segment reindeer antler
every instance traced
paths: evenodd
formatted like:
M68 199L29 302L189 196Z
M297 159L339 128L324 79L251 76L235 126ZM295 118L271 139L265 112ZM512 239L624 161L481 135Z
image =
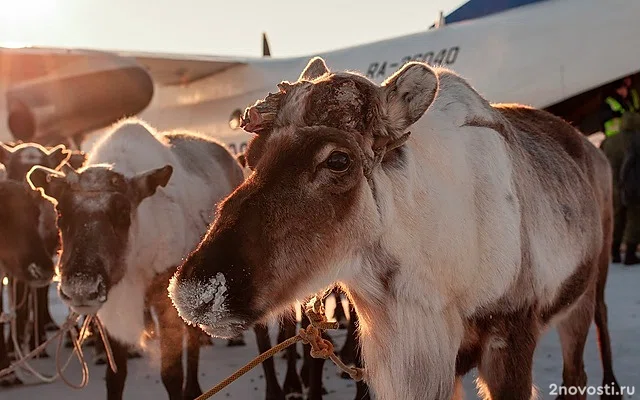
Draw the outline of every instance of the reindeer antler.
M278 85L281 90L277 93L270 93L264 100L257 100L253 106L246 108L241 120L241 128L248 132L258 133L265 130L270 129L277 115L282 97L286 92Z

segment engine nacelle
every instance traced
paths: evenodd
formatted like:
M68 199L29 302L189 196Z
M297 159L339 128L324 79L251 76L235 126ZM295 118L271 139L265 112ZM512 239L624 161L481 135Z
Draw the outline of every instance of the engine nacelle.
M8 114L8 126L13 136L18 140L39 142L49 136L68 137L106 127L124 117L136 115L147 107L153 97L154 87L152 79L144 69L128 60L118 57L101 59L93 65L88 66L86 62L79 63L54 74L20 83L9 88L6 93Z

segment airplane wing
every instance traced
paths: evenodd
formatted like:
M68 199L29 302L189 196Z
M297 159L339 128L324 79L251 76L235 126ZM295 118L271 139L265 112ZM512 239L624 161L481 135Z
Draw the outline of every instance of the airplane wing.
M76 70L78 65L97 65L103 63L130 64L136 64L147 71L154 83L161 86L178 85L186 84L218 73L230 68L246 64L251 59L247 58L229 58L223 57L159 53L112 51L101 51L82 49L31 47L14 48L0 47L0 81L18 82L44 76L52 76L63 73L66 67L74 65Z
M115 52L119 56L133 59L145 68L149 73L154 81L160 85L175 85L188 83L216 74L233 67L247 64L250 58L230 58L211 56L185 55L181 55L162 53L137 53Z
M107 126L125 115L136 115L149 105L157 86L184 85L247 63L250 59L204 56L115 51L101 51L82 49L31 47L12 48L0 47L0 120L7 120L7 127L14 137L21 140L46 140L53 137L68 137ZM0 137L9 136L1 132Z

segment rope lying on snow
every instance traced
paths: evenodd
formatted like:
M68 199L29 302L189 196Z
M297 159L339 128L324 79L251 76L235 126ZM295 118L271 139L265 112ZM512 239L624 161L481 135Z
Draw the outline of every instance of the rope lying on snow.
M324 307L320 299L316 296L307 304L305 312L311 323L306 329L301 329L297 335L286 340L261 354L214 387L198 397L196 400L205 400L211 397L252 369L267 359L290 346L295 344L299 341L311 345L310 355L315 358L331 359L341 370L349 374L352 379L359 382L365 378L365 372L363 368L349 367L344 364L334 352L333 344L328 340L322 338L321 333L328 329L338 329L339 325L337 322L327 322L324 312Z
M17 339L17 324L15 316L18 308L24 303L24 299L18 307L13 307L13 311L9 314L4 314L0 323L7 322L11 322L11 330L14 347L18 360L6 368L0 371L0 378L10 374L21 367L35 376L43 382L48 383L54 382L59 377L64 383L73 388L78 389L84 388L88 384L89 376L88 366L81 347L86 337L86 333L91 322L95 321L105 348L110 368L117 373L117 368L114 361L112 351L102 324L96 316L90 315L86 316L83 324L78 335L76 332L75 327L80 316L72 311L66 320L56 333L29 353L25 355L22 353L20 344ZM52 376L45 376L36 371L27 361L44 351L49 343L53 342L58 337L58 343L56 349L56 374ZM63 374L69 364L75 352L82 368L82 379L79 385L71 383ZM71 336L74 349L62 368L60 365L61 351L64 335L67 331ZM34 328L34 334L37 334L37 328ZM15 297L13 302L15 305Z

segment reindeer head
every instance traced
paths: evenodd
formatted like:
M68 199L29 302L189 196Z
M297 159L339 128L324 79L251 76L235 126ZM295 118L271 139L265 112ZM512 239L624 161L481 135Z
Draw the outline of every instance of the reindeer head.
M37 287L49 285L55 273L51 252L47 250L45 241L38 230L42 203L46 202L39 192L32 190L25 182L9 179L5 166L0 163L0 268L9 275Z
M401 169L405 142L409 137L408 128L423 115L435 98L438 87L437 75L427 64L409 63L380 86L355 73L331 73L321 58L311 60L296 82L281 82L278 91L257 102L245 111L242 123L243 129L257 134L250 142L245 154L247 165L253 172L243 184L219 206L217 218L204 239L178 270L170 286L170 294L181 316L216 336L231 336L269 314L352 273L348 267L363 249L376 241L383 229L376 199L377 178L392 169Z
M130 233L135 231L135 219L137 207L146 198L153 195L159 186L166 186L172 174L173 168L169 165L131 177L126 177L105 165L90 165L77 171L66 165L61 172L36 166L29 172L28 179L31 185L42 190L56 205L58 216L57 223L61 233L62 247L59 264L60 279L59 294L63 301L80 314L95 314L107 299L109 290L122 279L126 271L126 257L130 242Z
M0 144L0 162L6 166L8 177L9 179L24 180L28 172L33 166L38 165L53 169L57 169L63 165L71 156L71 152L61 145L48 149L36 143L20 143L13 146L5 144Z

